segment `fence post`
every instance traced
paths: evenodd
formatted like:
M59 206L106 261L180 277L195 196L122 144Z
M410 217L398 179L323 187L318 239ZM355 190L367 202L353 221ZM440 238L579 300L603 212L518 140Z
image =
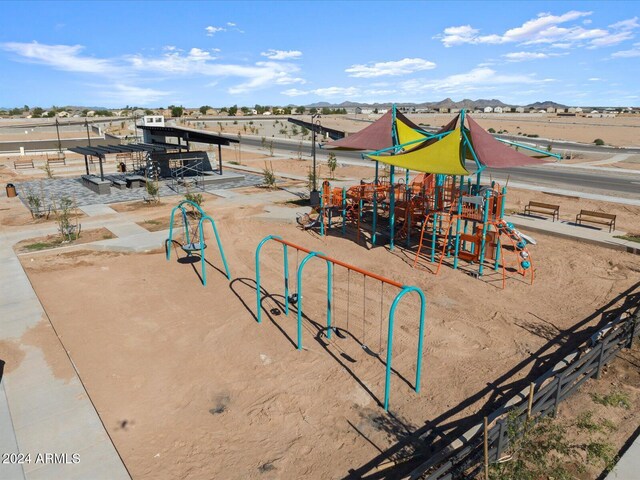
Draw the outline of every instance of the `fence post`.
M640 313L637 313L631 317L631 333L628 348L632 348L634 339L635 339L637 324L638 326L638 321L640 317Z
M505 420L504 418L499 421L499 427L498 440L496 450L496 455L495 460L497 461L501 458L504 447L504 434L505 424Z
M600 351L598 359L598 364L597 368L596 379L600 379L602 367L602 361L604 356L606 339L603 337L601 340L601 344Z
M527 419L530 419L532 410L534 395L534 391L535 383L531 381L530 385L528 402L527 411Z
M489 433L488 426L488 420L486 416L484 418L484 466L485 480L489 480L489 460L488 456L489 448L489 442L488 437Z
M558 411L560 399L562 385L562 381L564 377L564 374L560 374L558 378L558 385L555 398L554 405L553 416L556 417Z

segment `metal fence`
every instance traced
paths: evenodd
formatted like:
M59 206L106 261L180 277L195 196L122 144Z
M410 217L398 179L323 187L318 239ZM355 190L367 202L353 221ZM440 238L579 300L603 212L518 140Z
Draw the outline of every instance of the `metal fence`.
M474 477L482 470L485 459L490 463L498 462L506 456L509 445L510 435L519 435L522 427L528 418L537 419L556 414L560 403L577 391L584 382L591 378L599 378L604 365L612 361L623 348L628 348L640 333L640 305L636 304L619 315L592 336L576 350L564 358L551 369L486 418L488 423L494 426L485 429L484 422L475 425L461 437L434 454L426 461L412 471L408 478L412 479L441 480L449 480Z

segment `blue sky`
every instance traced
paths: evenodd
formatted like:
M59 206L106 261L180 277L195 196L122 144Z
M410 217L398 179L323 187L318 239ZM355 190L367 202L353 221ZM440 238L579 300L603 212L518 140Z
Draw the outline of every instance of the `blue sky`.
M570 105L640 106L640 2L565 2L385 2L381 1L325 2L131 2L1 2L0 14L0 107L74 105L117 107L128 105L156 107L171 104L196 106L306 104L316 102L418 102L470 98L497 98L507 103L524 104L539 100L552 100Z

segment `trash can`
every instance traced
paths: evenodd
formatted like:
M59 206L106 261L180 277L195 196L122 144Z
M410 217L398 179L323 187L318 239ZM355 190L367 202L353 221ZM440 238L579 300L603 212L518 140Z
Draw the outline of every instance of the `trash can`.
M6 187L6 191L7 197L16 197L17 195L16 189L14 185L12 183L8 183Z

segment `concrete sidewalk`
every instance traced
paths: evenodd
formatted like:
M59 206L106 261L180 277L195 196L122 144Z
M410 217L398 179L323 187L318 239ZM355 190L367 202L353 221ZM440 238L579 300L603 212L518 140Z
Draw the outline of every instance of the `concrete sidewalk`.
M640 435L626 451L620 459L612 471L607 476L604 480L635 480L640 478Z
M624 232L616 231L609 233L608 231L581 225L577 225L572 222L566 221L558 221L554 222L549 219L517 214L513 215L505 215L505 220L512 223L518 228L532 232L539 232L559 237L571 239L576 241L595 244L603 247L627 252L636 254L640 254L640 243L630 241L614 237L624 235Z
M0 338L3 344L2 351L4 372L0 384L0 451L29 455L28 461L22 464L0 464L0 479L38 479L42 478L87 479L129 479L129 475L82 383L72 362L62 345L12 248L19 235L15 234L9 236L0 234ZM39 328L40 345L25 341L23 335L34 328ZM38 455L53 454L60 455L55 462ZM21 232L26 237L31 236L33 231Z

